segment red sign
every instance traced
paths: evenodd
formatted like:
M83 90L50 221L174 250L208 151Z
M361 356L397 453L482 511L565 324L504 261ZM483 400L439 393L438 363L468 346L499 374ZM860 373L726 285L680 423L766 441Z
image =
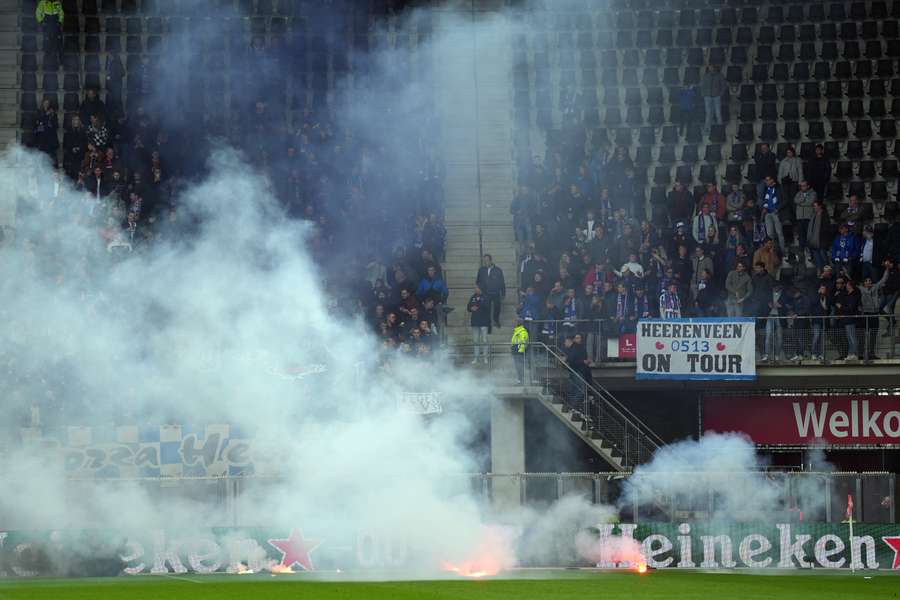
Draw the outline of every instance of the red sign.
M621 334L618 339L618 358L630 359L635 360L637 351L636 344L636 334L632 333L627 333L625 334Z
M760 396L726 397L705 396L703 410L705 430L720 432L744 432L757 444L793 445L822 442L835 445L848 444L900 444L900 396Z

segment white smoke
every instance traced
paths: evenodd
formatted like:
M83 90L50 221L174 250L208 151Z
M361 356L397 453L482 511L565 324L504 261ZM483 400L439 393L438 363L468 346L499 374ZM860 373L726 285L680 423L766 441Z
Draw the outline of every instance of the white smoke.
M708 434L697 440L687 440L664 446L657 451L652 461L636 468L633 475L626 480L620 508L635 506L645 515L665 516L666 520L687 520L699 515L705 520L722 520L731 522L768 521L784 515L785 511L800 509L808 518L821 512L824 506L825 496L822 482L811 475L792 477L793 488L787 493L784 480L777 474L765 472L766 463L757 453L752 442L740 434ZM830 469L822 456L816 462L819 471ZM673 510L681 514L671 514Z

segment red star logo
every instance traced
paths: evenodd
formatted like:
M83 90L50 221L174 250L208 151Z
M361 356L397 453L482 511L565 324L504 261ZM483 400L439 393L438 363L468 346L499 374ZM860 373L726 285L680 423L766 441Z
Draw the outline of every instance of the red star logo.
M321 541L304 539L302 533L297 529L292 529L288 539L269 539L268 543L280 551L282 555L280 565L283 567L290 567L295 564L300 565L305 571L313 571L314 567L310 557L310 553L321 544Z
M882 539L894 552L894 558L892 566L892 569L900 569L900 536L892 536L890 537L882 537Z

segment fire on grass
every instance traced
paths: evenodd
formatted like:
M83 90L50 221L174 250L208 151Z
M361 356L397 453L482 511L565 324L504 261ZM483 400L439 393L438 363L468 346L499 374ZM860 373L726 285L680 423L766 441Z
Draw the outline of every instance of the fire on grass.
M462 577L472 578L476 579L498 575L503 571L515 567L517 563L513 550L514 532L510 529L498 526L486 526L481 533L481 539L471 554L467 558L458 560L443 560L440 564L442 570L454 573Z

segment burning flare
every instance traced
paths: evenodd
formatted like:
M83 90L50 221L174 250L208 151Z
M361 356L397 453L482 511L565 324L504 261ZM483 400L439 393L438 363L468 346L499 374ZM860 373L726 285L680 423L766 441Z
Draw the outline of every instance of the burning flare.
M442 561L440 565L442 570L454 573L462 577L475 578L480 578L498 575L502 570L511 568L516 565L516 560L513 550L513 540L515 536L512 530L497 526L486 526L482 533L482 538L472 554L471 558L457 561Z

